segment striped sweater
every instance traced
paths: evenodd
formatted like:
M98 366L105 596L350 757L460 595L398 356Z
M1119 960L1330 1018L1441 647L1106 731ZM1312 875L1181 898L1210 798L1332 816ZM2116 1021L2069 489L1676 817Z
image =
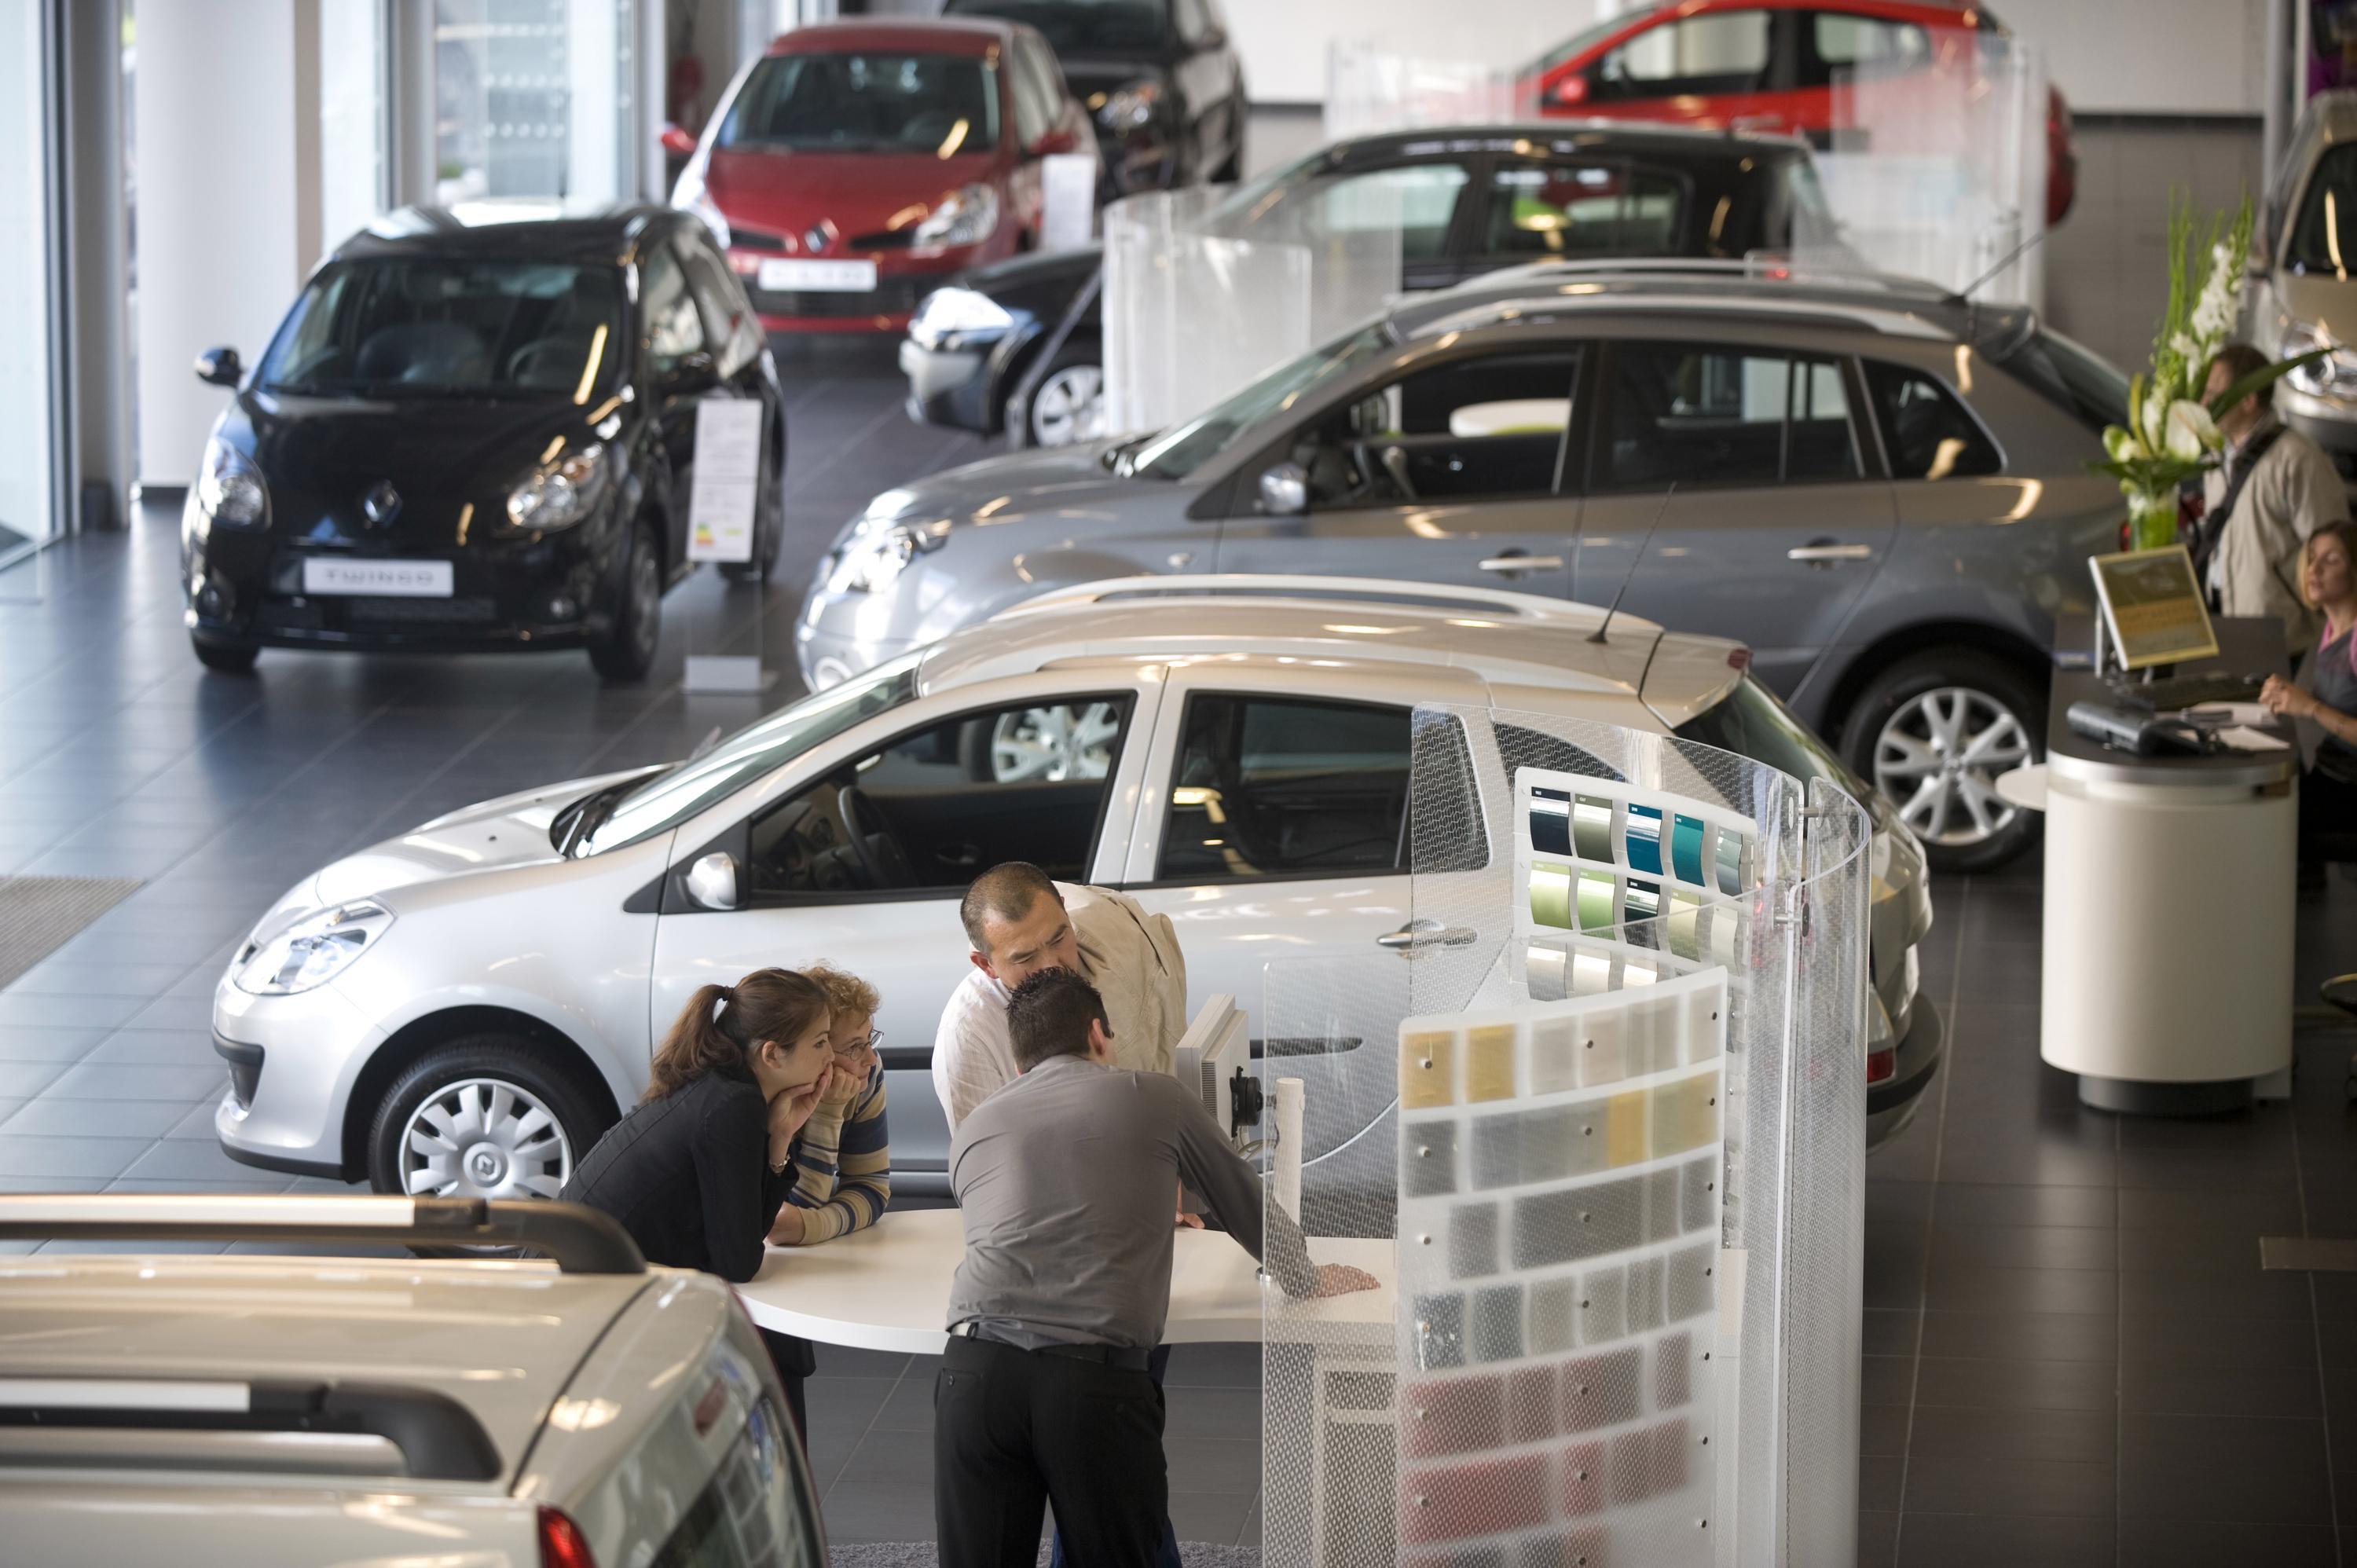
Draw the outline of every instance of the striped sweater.
M867 1085L845 1107L820 1107L804 1126L792 1154L797 1177L787 1201L805 1211L802 1245L815 1244L876 1223L889 1201L888 1144L884 1072L879 1061Z

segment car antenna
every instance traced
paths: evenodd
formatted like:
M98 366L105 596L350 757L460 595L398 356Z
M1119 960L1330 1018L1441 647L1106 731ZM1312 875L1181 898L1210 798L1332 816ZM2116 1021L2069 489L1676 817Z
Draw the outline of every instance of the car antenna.
M1676 481L1673 480L1642 538L1631 565L1598 626L1587 640L1594 645L1607 642L1609 624L1636 573L1677 488Z
M1976 312L1977 306L1971 296L1981 287L1986 285L2029 251L2042 243L2051 230L2041 228L2038 232L2023 240L1986 272L1961 289L1953 292L1949 296L1950 303L1964 305L1969 312ZM1972 336L1968 326L1967 337Z

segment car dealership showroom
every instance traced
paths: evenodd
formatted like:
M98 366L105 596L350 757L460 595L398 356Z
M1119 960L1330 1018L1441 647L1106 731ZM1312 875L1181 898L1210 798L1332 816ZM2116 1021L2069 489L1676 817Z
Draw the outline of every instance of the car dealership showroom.
M0 1564L188 1563L499 1568L1908 1568L2357 1563L2357 0L0 0Z

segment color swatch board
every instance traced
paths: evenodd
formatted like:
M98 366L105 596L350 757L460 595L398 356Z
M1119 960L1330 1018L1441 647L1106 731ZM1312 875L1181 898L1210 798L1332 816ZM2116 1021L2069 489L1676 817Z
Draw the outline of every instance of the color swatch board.
M1744 897L1759 885L1757 824L1735 811L1612 779L1522 767L1515 771L1515 935L1533 938L1567 930L1603 934L1626 927L1625 938L1684 955L1730 964L1739 949Z

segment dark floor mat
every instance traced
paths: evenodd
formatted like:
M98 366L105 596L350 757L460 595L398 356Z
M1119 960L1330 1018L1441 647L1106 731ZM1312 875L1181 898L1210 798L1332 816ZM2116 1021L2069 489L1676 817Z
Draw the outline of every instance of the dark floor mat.
M7 986L141 886L137 878L43 876L0 876L0 989Z

